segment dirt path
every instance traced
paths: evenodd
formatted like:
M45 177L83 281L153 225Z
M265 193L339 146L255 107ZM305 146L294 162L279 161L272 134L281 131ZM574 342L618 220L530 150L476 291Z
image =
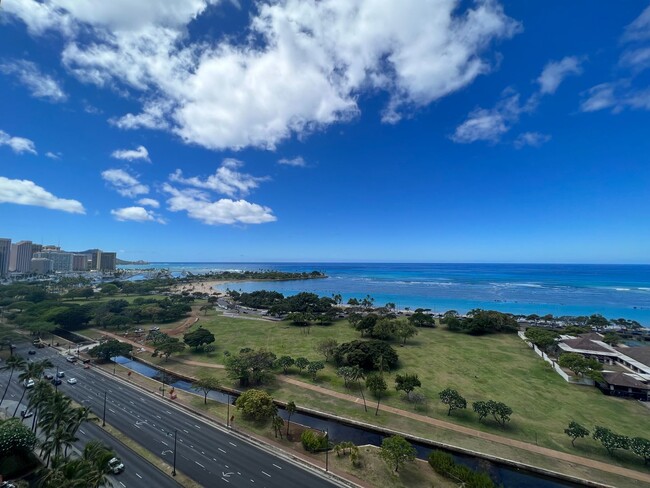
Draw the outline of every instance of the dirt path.
M524 450L552 458L577 464L648 483L650 484L650 474L645 473L583 457L570 454L497 435L462 426L386 405L380 405L379 410L416 420L431 425L460 433ZM277 380L326 395L357 404L363 401L360 397L339 392L305 382L283 375L277 375ZM223 365L174 358L170 358L170 362L176 362L188 365L217 369L224 369ZM146 346L111 333L103 332L103 334L148 350L153 352L153 348Z

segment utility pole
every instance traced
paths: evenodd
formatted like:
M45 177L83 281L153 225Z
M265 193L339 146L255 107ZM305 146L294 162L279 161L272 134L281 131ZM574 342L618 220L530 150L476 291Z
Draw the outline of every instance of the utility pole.
M176 468L175 470L176 465L176 461L177 441L177 428L174 433L174 448L173 467L172 476L176 476Z
M104 400L103 410L103 414L102 427L105 427L106 423L105 424L106 413L107 395L107 391L105 391Z
M227 423L227 427L230 427L230 416L229 412L230 402L230 395L228 392L227 410L227 419L226 417Z
M326 442L326 472L328 472L328 468L329 462L328 464L329 446L329 441L328 432L329 431L325 430Z

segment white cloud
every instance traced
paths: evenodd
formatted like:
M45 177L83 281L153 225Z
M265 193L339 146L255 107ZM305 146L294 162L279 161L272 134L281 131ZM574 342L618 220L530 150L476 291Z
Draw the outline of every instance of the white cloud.
M517 137L514 142L514 146L519 149L526 146L539 147L551 139L551 135L544 134L537 132L524 132Z
M258 187L261 182L268 180L268 177L257 177L237 171L237 169L243 166L243 162L232 158L228 158L223 161L221 166L216 170L215 174L202 181L199 177L184 178L181 170L177 169L174 173L169 176L170 181L177 182L199 188L207 189L230 196L240 195L245 196L252 190Z
M22 205L36 206L73 213L85 214L85 210L82 204L75 200L58 198L33 182L28 180L20 180L10 179L0 176L0 203L12 203Z
M27 152L35 155L37 154L34 142L26 138L20 137L11 136L4 131L0 130L0 146L7 146L11 148L15 153L20 154Z
M635 71L641 71L650 67L650 46L646 46L635 49L626 50L621 56L619 63L622 67L630 68Z
M154 208L159 208L160 206L159 202L157 200L149 198L144 198L137 201L140 205L147 206Z
M650 6L645 8L641 14L631 23L626 28L622 38L624 42L639 41L650 39Z
M116 159L132 161L135 160L143 160L149 162L151 162L148 151L144 146L140 145L134 150L117 150L112 153L111 156Z
M276 220L270 208L243 200L221 199L212 202L207 193L193 189L187 189L179 190L166 183L162 186L164 191L170 194L170 198L167 200L168 208L172 212L185 211L189 217L209 225L230 224L258 224L272 222Z
M111 214L119 221L132 221L141 222L154 221L160 223L166 223L165 220L158 216L153 212L142 207L133 206L129 207L111 210Z
M19 81L23 85L31 92L31 95L37 98L43 98L53 102L62 102L66 100L67 96L57 81L52 77L40 71L35 63L25 60L11 60L0 64L0 72L9 75L15 76Z
M285 158L278 160L278 164L297 167L305 167L307 164L305 160L301 157L296 157L291 159Z
M521 113L527 109L519 104L519 94L507 91L505 96L494 108L490 109L477 108L470 113L465 121L457 127L451 138L454 142L461 143L469 143L480 141L497 142L503 134L505 134L518 119Z
M138 91L144 110L112 119L117 127L163 129L177 133L184 141L214 149L254 147L273 148L281 141L295 135L300 136L359 115L357 99L361 93L383 91L390 98L382 116L384 121L393 123L413 109L425 105L467 86L478 76L491 70L489 50L495 40L510 38L522 29L520 24L507 17L496 0L476 0L469 9L458 0L404 0L400 3L375 0L328 0L318 1L288 0L255 4L245 36L234 36L212 43L192 40L187 26L213 3L206 0L181 0L174 2L117 0L110 2L81 2L74 0L13 1L4 10L27 23L30 32L37 34L55 28L67 36L62 58L64 65L83 82ZM235 44L233 38L247 40Z
M56 153L49 151L47 152L46 152L45 156L51 159L60 160L62 154L59 152Z
M547 63L538 79L541 94L553 94L566 77L572 75L577 75L582 74L581 59L575 56L568 56L559 61L552 61Z
M619 82L604 83L595 86L583 93L584 98L581 104L581 110L584 112L592 112L601 110L610 109L614 113L619 113L625 109L642 110L650 110L650 88L641 89L633 88L628 80L617 81Z
M120 195L133 198L143 194L147 194L149 190L148 186L141 184L136 178L125 171L120 169L109 169L101 173L103 179L109 183Z

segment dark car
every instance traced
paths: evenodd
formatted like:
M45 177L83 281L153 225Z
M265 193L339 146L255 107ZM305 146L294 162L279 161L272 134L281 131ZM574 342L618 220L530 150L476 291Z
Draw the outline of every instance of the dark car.
M22 418L29 418L33 416L33 412L28 410L21 410L21 412L20 414Z
M54 378L54 375L51 373L44 373L44 378L48 380L50 380Z
M62 382L62 380L58 378L53 378L55 379L52 379L51 383L55 385L60 385Z
M28 352L29 355L35 355L36 353L36 351L32 349L31 348Z

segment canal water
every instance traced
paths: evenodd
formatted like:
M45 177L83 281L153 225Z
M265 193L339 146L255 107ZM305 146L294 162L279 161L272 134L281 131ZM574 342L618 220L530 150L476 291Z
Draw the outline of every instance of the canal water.
M514 468L510 466L451 451L446 451L453 456L455 461L475 469L486 470L494 481L505 488L517 488L521 487L540 488L559 488L583 486L574 483L548 478L539 474ZM291 422L295 422L314 429L328 432L328 437L332 443L350 441L357 445L370 445L381 446L382 441L387 435L381 432L346 424L314 415L296 412L291 417ZM195 393L190 382L164 373L153 367L121 356L112 359L119 364L140 374L160 381L164 379L166 384L178 389ZM431 452L435 449L444 450L421 443L413 442L418 458L426 460ZM233 404L236 397L220 391L212 391L208 393L208 398L226 404L230 400ZM281 408L278 414L286 419L288 414Z

